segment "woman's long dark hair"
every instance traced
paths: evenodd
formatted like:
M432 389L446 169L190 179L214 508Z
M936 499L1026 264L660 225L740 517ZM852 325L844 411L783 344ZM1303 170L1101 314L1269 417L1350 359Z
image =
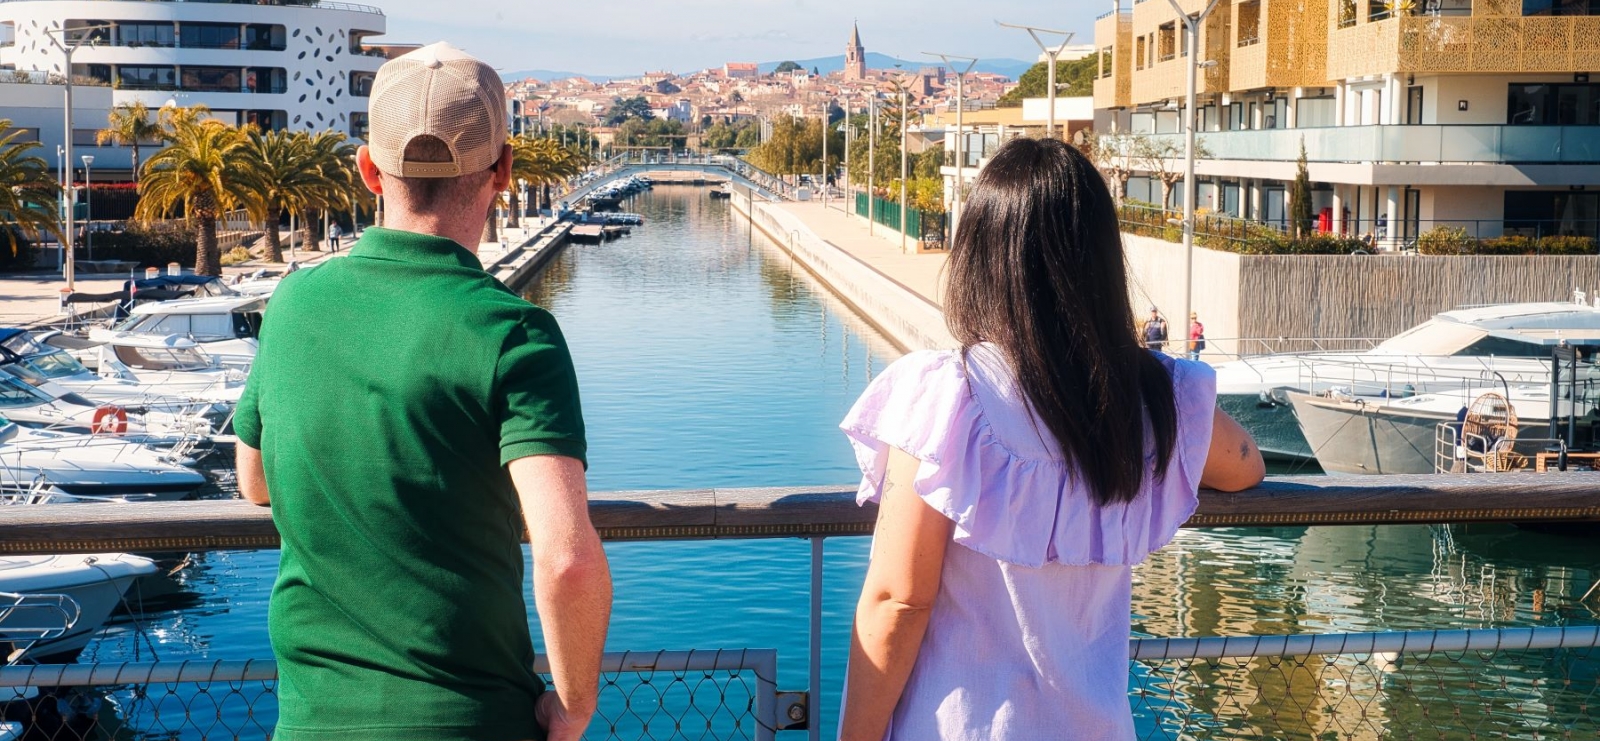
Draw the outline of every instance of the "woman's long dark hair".
M1117 214L1105 180L1083 154L1060 141L1020 138L1001 146L980 174L961 217L950 257L945 311L951 331L965 347L984 341L995 343L1009 359L1035 415L1054 436L1065 459L1076 467L1099 503L1127 502L1139 495L1146 473L1146 424L1153 429L1160 478L1176 442L1176 408L1170 375L1160 360L1141 346L1134 323Z

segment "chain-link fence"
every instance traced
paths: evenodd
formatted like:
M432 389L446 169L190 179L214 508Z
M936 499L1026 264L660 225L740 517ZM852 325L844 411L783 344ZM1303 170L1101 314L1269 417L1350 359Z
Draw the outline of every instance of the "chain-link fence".
M1134 640L1130 695L1140 741L1196 741L1218 739L1273 739L1317 741L1504 739L1591 739L1600 737L1600 640L1600 627L1583 627ZM62 665L0 668L0 740L87 741L94 739L268 739L277 714L276 667L270 660L173 663ZM808 711L802 693L779 693L774 682L777 653L770 649L606 654L598 713L585 738L607 741L669 739L771 739L778 730L799 726Z
M278 708L276 663L270 661L187 662L19 666L0 669L0 741L37 741L270 739ZM776 730L790 721L780 720L779 695L775 685L776 652L769 649L632 652L605 655L598 712L584 738L604 741L772 739ZM783 718L804 717L803 704L783 710ZM541 657L538 672L549 672Z
M1585 627L1216 638L1136 641L1131 693L1141 741L1236 739L1274 739L1315 741L1509 739L1592 739L1600 737L1600 656L1600 627Z

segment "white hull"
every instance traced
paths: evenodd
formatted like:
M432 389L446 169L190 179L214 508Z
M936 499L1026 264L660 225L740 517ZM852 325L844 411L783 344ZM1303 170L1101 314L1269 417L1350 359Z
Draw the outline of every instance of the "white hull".
M70 598L77 608L76 619L64 635L35 643L27 649L22 659L34 662L75 653L85 646L121 603L124 594L136 578L157 573L159 569L150 559L128 554L93 554L85 555L11 557L0 558L0 591L28 595L63 595ZM13 613L0 625L0 640L20 639L41 629L60 627L60 617L51 611L32 610ZM13 631L12 638L8 639L8 631Z
M1426 474L1436 472L1436 442L1440 423L1456 422L1456 414L1437 409L1410 409L1378 403L1371 399L1351 401L1323 398L1297 392L1288 392L1296 417L1322 468L1329 473L1350 474ZM1519 419L1519 439L1543 438L1548 435L1549 423L1547 418L1523 416Z

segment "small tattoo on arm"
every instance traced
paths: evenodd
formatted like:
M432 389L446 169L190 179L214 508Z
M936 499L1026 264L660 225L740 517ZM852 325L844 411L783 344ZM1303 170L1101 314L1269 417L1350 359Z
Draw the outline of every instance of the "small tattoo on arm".
M1246 460L1251 456L1252 448L1250 442L1246 441L1241 443L1240 452L1241 460Z

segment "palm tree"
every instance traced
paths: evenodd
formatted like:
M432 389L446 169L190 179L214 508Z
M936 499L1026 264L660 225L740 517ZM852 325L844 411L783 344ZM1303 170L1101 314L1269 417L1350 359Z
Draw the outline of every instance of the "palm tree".
M162 126L152 118L148 109L142 102L115 105L108 118L109 127L96 133L96 144L103 145L113 143L119 146L130 146L132 150L132 177L137 183L140 173L140 143L162 139L165 132Z
M549 186L582 172L587 163L587 156L579 152L562 146L555 139L545 138L517 137L512 140L513 154L513 182L522 181L543 191L543 196L539 204L540 208L550 208ZM511 191L511 217L510 226L516 226L516 215L518 211L519 195L517 188L513 187Z
M261 179L253 169L246 153L250 141L244 131L213 119L178 120L169 131L169 143L146 163L140 181L142 193L135 213L138 220L149 221L165 218L177 212L199 228L195 266L196 274L216 276L220 274L220 257L217 238L217 223L220 216L231 210L243 208L255 219L264 219L265 201L258 196L262 191Z
M285 211L302 215L324 186L324 174L315 160L310 138L305 132L261 131L252 127L247 130L246 146L242 150L246 168L253 171L260 184L259 198L263 201L263 216L266 228L266 261L283 262L283 253L280 234L280 219Z
M171 142L178 130L187 126L206 120L210 113L209 107L202 105L198 105L187 107L179 107L170 103L160 108L158 112L158 126L161 130L160 137L165 141Z
M29 153L42 145L34 141L16 141L23 131L11 127L11 120L0 118L0 231L4 232L13 255L19 250L18 233L36 240L46 232L61 238L60 222L54 204L60 190L48 164L42 157Z
M308 230L313 222L307 217L311 210L339 213L353 213L372 206L372 195L362 183L356 165L355 154L359 146L349 141L347 135L331 130L326 130L309 136L308 145L313 163L320 175L319 186L313 190L312 196L301 215Z

